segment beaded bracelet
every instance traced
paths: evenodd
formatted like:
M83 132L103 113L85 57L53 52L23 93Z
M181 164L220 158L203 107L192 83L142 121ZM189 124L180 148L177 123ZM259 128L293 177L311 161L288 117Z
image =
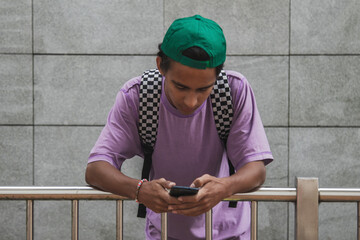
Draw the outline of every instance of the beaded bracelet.
M138 203L139 203L138 198L139 191L141 186L142 186L143 183L149 181L147 179L143 179L139 181L137 185L137 188L135 197L135 201Z

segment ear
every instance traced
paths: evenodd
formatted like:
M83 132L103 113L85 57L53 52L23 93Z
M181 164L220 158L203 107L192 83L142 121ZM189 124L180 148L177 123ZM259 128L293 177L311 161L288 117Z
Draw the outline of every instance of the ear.
M161 57L157 56L156 59L157 68L161 74L162 75L164 75L164 73L161 68L160 66L162 59Z

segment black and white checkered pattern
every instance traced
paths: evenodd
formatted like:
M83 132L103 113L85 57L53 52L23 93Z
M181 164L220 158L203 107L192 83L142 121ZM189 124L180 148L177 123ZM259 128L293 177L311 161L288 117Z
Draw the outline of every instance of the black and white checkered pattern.
M225 71L222 70L218 78L210 95L213 109L215 123L219 136L222 140L226 140L229 133L233 115L232 103L232 99L230 89Z
M158 124L158 117L159 105L161 94L162 80L162 76L157 69L153 69L144 72L141 83L140 88L139 122L139 132L141 139L144 144L153 148L155 144L156 140ZM215 123L219 136L222 140L226 140L229 133L233 115L232 104L232 99L230 89L225 71L221 71L212 91L210 95L212 104Z
M153 148L155 144L156 140L158 125L158 120L159 104L161 95L162 81L162 76L157 69L153 69L144 72L140 86L140 93L139 116L139 132L141 140L144 144Z

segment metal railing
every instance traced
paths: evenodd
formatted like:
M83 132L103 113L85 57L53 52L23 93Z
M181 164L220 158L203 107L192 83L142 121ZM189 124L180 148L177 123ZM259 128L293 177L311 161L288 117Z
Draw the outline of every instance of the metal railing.
M318 239L318 206L319 202L357 202L357 239L360 240L360 189L324 188L318 188L318 178L297 178L297 188L261 188L255 192L238 194L233 195L223 200L226 201L251 201L251 240L257 239L257 203L260 201L269 201L292 202L296 202L296 239L301 240ZM116 219L116 240L123 240L123 201L128 199L124 197L101 191L88 187L38 187L34 186L24 187L7 187L0 187L0 200L26 200L26 232L27 240L33 240L33 206L35 200L72 200L72 240L77 240L79 237L79 200L114 200L117 202ZM211 210L205 214L206 239L212 239L212 213ZM162 228L161 239L167 239L167 213L161 213L161 224Z

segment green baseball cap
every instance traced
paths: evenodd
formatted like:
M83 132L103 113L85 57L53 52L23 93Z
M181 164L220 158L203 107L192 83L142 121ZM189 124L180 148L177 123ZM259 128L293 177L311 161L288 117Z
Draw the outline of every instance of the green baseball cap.
M214 68L224 63L226 58L226 41L221 27L215 22L196 14L195 16L177 19L171 25L165 35L161 47L162 51L170 58L187 66L199 69ZM185 56L182 54L184 50L194 46L202 48L210 57L210 59L206 61L195 60Z

